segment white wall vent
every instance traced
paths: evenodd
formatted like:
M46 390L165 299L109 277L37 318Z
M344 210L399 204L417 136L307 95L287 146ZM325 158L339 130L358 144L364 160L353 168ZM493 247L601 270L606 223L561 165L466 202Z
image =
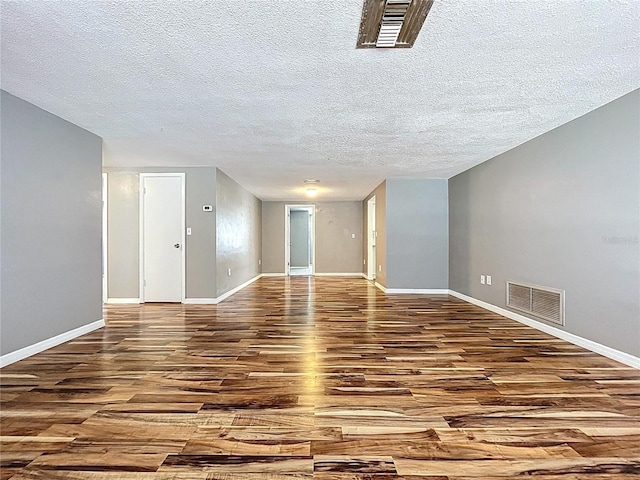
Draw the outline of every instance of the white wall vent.
M565 321L564 316L564 309L565 291L552 288L526 284L518 282L506 281L506 293L507 297L506 302L507 307L523 312L560 325L564 325Z

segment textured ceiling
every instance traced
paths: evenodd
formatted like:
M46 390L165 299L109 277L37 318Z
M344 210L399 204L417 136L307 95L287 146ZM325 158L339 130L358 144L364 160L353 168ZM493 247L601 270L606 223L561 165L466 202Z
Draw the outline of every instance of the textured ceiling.
M106 166L216 165L262 199L296 199L302 194L304 177L321 179L319 199L361 199L386 177L448 178L640 87L640 1L593 0L521 1L436 1L413 49L355 50L362 0L222 1L197 2L156 0L130 2L2 1L1 88L104 137Z

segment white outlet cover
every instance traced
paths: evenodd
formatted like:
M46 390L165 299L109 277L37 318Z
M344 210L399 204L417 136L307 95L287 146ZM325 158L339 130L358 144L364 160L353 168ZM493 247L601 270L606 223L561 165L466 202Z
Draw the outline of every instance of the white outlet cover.
M186 235L188 236L192 235L192 230L189 226L186 230Z
M380 264L379 266L379 272L383 271L382 270L382 266Z
M481 275L480 278L480 283L484 285L485 283L485 275Z
M487 275L486 278L486 283L487 285L491 285L492 283L492 277L489 275Z

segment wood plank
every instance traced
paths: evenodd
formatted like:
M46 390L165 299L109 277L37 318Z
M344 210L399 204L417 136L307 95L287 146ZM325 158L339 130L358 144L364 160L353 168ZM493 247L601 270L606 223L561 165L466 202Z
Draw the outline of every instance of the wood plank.
M217 306L162 304L108 306L105 310L106 328L11 365L0 371L2 479L93 480L316 479L481 479L528 476L544 479L636 479L640 472L640 372L447 295L385 295L365 280L353 278L267 278L261 279Z

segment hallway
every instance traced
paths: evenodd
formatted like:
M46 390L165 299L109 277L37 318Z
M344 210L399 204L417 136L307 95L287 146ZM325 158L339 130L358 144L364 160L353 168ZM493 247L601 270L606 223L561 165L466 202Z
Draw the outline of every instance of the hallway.
M110 305L105 311L107 327L2 369L2 478L53 479L254 479L305 478L330 479L489 479L534 475L538 478L636 478L640 471L640 371L449 296L385 295L362 278L267 277L262 278L217 306L172 304Z

